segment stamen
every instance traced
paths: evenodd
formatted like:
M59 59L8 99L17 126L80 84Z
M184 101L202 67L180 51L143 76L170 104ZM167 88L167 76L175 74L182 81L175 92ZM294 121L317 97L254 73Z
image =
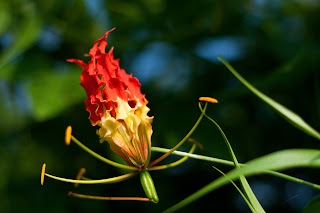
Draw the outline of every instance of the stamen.
M122 164L112 161L96 153L87 147L78 140L73 136L71 134L71 140L75 143L81 148L87 152L91 155L100 160L106 163L116 167L125 169L134 170L139 170L139 168Z
M43 174L53 179L59 180L60 181L72 183L87 184L91 184L108 183L113 183L120 182L132 177L133 176L137 174L137 172L133 172L129 173L115 177L111 178L95 180L78 180L63 178L59 177L46 173Z
M150 171L155 170L159 170L168 168L180 165L181 164L187 160L188 158L188 156L186 156L184 157L179 160L169 164L158 166L149 167L148 170ZM198 142L194 140L197 143L193 143L193 145L189 152L187 153L191 154L195 151L196 147L200 144Z
M43 185L45 173L45 170L46 164L44 164L42 165L41 178L41 185Z
M85 172L86 172L86 169L85 168L81 168L78 173L76 177L76 180L80 180ZM79 183L75 183L74 186L74 187L78 187Z
M66 128L65 135L65 141L66 145L70 145L71 139L72 128L73 127L69 126Z
M74 197L90 199L103 200L119 200L126 201L130 200L135 201L153 201L148 198L138 197L110 197L94 196L90 195L78 194L73 192L69 192L68 195Z
M218 100L214 98L208 97L201 97L200 96L199 101L204 101L212 103L218 103Z
M207 103L206 102L203 110L200 116L197 121L187 135L174 147L168 152L163 155L157 159L149 163L148 168L149 166L149 168L153 166L164 159L164 158L168 157L171 153L178 149L191 135L195 130L199 124L201 120L202 119L207 107Z

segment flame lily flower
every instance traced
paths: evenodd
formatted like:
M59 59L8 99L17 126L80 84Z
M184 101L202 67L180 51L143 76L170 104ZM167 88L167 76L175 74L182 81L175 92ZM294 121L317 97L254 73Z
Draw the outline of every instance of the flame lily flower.
M115 60L113 54L113 48L107 53L104 52L107 45L106 39L112 29L94 43L89 53L91 60L87 65L82 60L73 59L69 59L68 62L75 62L84 69L81 75L81 85L86 91L88 97L85 101L86 109L90 114L89 118L93 126L99 125L100 129L96 132L100 137L100 142L107 141L111 149L126 161L126 164L141 168L145 166L149 159L150 153L152 128L151 124L153 117L148 117L149 108L146 106L148 102L140 90L141 85L138 80L125 72L119 65L119 60Z
M151 151L151 145L152 125L153 117L149 117L147 114L150 110L147 106L148 101L141 92L140 88L141 86L138 80L125 72L119 65L119 59L114 59L113 47L106 54L105 49L107 45L106 39L113 29L105 33L103 37L94 42L93 46L90 50L88 56L92 59L86 64L82 60L74 59L69 59L68 62L74 62L83 68L80 85L84 88L87 94L87 98L85 101L86 109L89 113L89 118L93 126L99 126L97 133L100 138L100 142L108 141L112 151L119 155L125 161L127 165L115 162L101 156L94 152L84 145L71 134L71 125L66 130L66 134L65 141L68 146L72 141L93 156L111 165L121 168L132 170L130 173L111 178L98 180L91 180L83 176L84 169L80 170L76 180L57 177L49 174L45 172L46 164L43 165L41 175L41 184L43 184L44 176L67 182L75 183L75 187L79 184L111 183L125 180L139 173L142 186L148 198L136 197L104 197L78 194L71 192L68 195L83 198L109 200L133 200L158 202L158 197L151 177L148 171L163 169L179 165L189 157L184 157L177 161L167 165L153 166L168 156L179 147L187 140L198 125L203 117L203 112L193 127L189 132L176 146L159 158L150 163ZM194 143L189 153L193 153L196 147L196 143ZM207 103L203 109L206 109Z

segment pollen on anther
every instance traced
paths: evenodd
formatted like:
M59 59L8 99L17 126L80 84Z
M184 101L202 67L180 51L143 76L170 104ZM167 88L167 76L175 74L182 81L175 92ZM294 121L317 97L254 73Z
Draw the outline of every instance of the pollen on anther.
M44 164L42 165L41 178L41 185L43 185L45 173L46 164Z
M218 100L214 98L208 97L201 97L200 96L199 101L204 101L212 103L218 103Z
M72 128L73 127L69 126L66 128L65 135L65 141L66 145L69 145L71 141L71 138Z

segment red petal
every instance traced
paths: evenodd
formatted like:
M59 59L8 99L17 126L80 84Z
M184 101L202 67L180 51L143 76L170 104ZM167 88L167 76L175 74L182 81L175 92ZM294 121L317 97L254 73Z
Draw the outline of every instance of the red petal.
M67 61L72 63L76 63L81 67L85 69L87 68L87 64L85 64L82 60L76 59L68 59Z
M94 126L105 114L106 113L110 113L112 117L116 118L115 109L117 106L117 99L119 98L129 103L133 108L136 104L136 99L138 99L141 104L145 104L145 98L143 94L141 94L140 88L141 86L137 78L132 77L132 75L128 75L119 65L119 59L114 59L112 47L108 53L104 53L107 45L106 40L110 32L116 28L113 29L105 33L103 37L94 42L93 46L88 53L91 58L87 65L83 61L76 59L70 59L67 61L76 63L84 69L81 76L81 84L86 91L88 97L85 101L86 105L86 109L90 112L90 119Z

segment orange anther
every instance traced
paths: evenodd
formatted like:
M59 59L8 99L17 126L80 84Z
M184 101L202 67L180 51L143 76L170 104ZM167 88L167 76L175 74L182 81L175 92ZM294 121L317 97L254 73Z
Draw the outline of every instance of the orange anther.
M41 185L43 185L45 173L46 164L43 164L41 174Z
M201 97L200 96L199 101L204 101L212 103L218 103L218 100L214 98L208 97Z
M66 128L65 137L65 141L66 145L69 145L71 141L71 136L72 128L73 127L69 126Z

